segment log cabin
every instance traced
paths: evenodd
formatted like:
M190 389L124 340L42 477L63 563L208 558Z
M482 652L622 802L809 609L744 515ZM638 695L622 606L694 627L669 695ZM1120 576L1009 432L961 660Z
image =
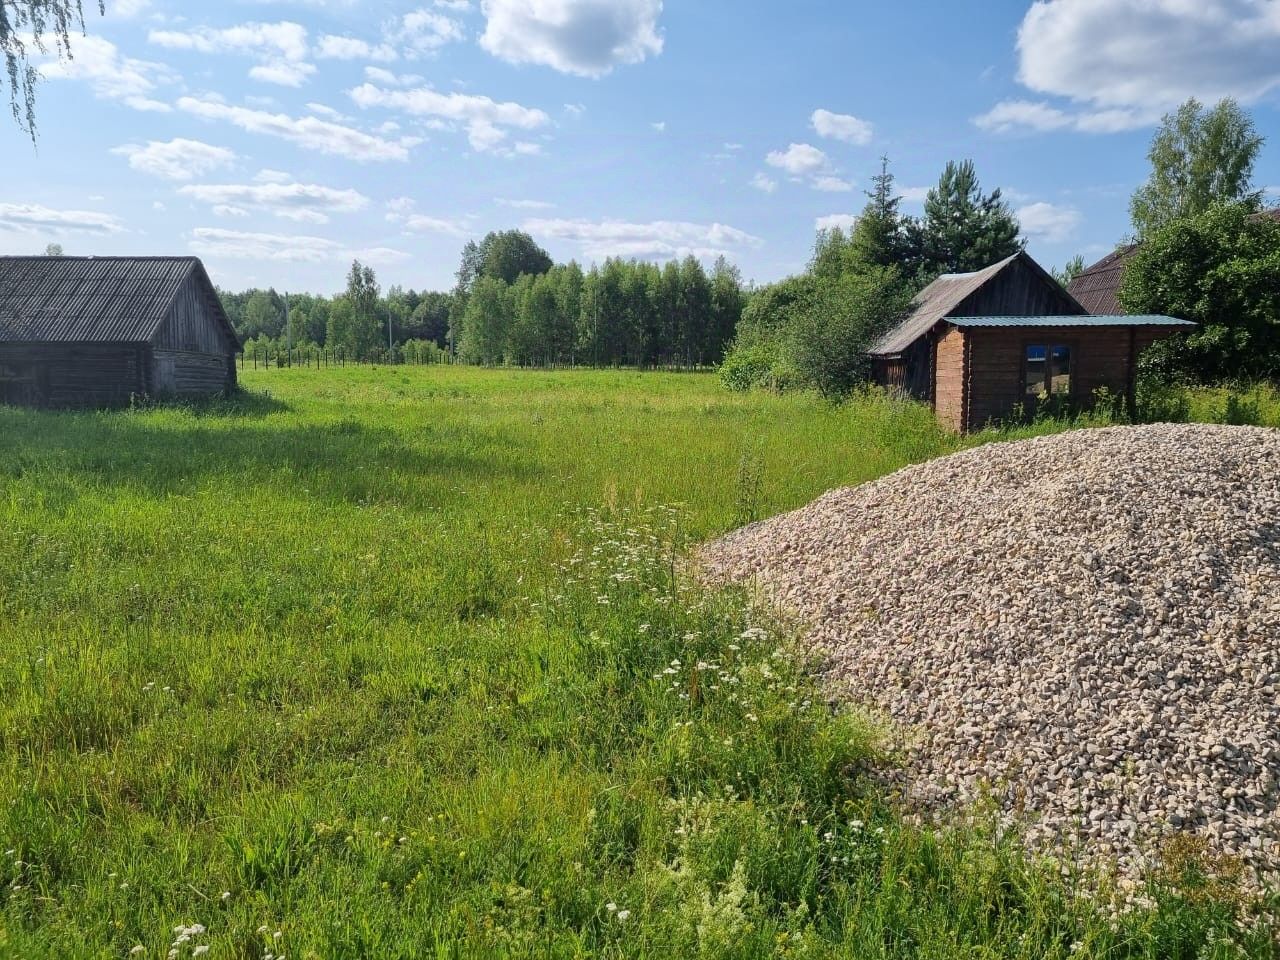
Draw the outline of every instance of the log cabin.
M1143 350L1163 337L1195 326L1188 322L1162 316L1093 316L1058 281L1023 251L981 271L941 276L918 295L908 316L882 336L870 351L875 381L888 388L931 404L944 425L965 433L994 422L1028 416L1046 397L1058 398L1081 410L1092 404L1100 388L1135 404L1137 361Z
M230 391L236 386L235 358L242 348L202 262L195 257L0 257L0 403L47 408L85 408L123 406L142 396L202 397Z

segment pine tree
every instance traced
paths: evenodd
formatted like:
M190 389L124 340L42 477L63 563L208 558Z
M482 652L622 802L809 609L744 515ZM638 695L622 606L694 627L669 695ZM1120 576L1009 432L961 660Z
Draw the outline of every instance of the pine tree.
M908 262L916 275L917 282L922 285L942 274L973 272L1011 256L1023 249L1018 220L998 188L989 194L983 194L972 160L957 163L949 161L936 187L930 189L925 202L924 217L907 223Z
M848 257L853 268L900 266L904 255L903 219L899 209L902 198L895 193L895 178L889 170L889 159L883 156L881 173L873 178L873 189L867 192L868 202L848 238Z

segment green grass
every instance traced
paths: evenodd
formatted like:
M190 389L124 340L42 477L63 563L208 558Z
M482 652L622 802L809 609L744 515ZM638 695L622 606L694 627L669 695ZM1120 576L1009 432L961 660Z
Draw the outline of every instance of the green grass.
M925 411L870 398L835 408L813 398L726 394L712 376L617 373L520 373L441 368L247 373L248 397L202 408L59 415L0 409L0 852L0 957L166 956L182 925L207 928L177 946L177 957L237 958L526 956L683 957L1270 957L1275 929L1241 917L1229 891L1193 876L1149 890L1150 903L1114 919L987 825L924 831L903 821L876 785L877 733L855 715L831 710L773 623L752 621L739 597L694 589L678 575L683 545L969 443L940 432Z

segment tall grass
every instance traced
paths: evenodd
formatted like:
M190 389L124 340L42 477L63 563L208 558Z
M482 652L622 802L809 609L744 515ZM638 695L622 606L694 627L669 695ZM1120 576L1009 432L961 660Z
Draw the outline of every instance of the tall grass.
M1151 888L1142 904L1114 916L992 826L914 827L898 814L876 775L885 764L875 730L856 714L830 708L779 626L750 616L741 597L695 589L678 574L683 548L744 518L794 508L835 485L858 482L960 446L919 409L872 397L839 407L806 397L726 396L711 377L618 373L545 374L434 369L278 371L247 378L258 396L208 407L74 415L0 411L0 809L0 956L21 957L347 957L502 956L1126 957L1271 956L1275 932L1191 870Z

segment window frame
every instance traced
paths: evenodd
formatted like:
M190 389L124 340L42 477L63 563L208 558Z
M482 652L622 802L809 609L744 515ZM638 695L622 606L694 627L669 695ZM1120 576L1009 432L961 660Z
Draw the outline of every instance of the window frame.
M1028 393L1029 360L1028 351L1033 347L1042 347L1046 350L1044 379L1042 383L1049 397L1058 396L1073 399L1077 396L1077 367L1079 347L1078 338L1049 337L1023 338L1021 345L1021 366L1020 395L1024 404L1030 404L1039 397L1038 392L1034 397ZM1068 375L1069 381L1068 390L1060 394L1052 394L1053 350L1063 348L1069 350Z

